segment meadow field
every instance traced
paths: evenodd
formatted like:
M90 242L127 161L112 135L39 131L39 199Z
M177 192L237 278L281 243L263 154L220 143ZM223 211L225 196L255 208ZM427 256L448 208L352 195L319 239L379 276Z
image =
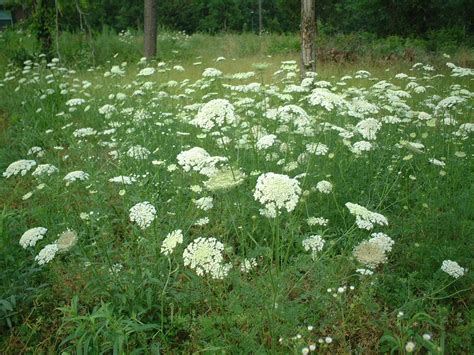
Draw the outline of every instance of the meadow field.
M262 52L257 36L223 42L216 48L210 36L175 34L175 39L161 38L161 60L138 59L134 34L122 34L106 58L93 63L88 49L72 50L76 38L64 36L63 58L48 59L28 49L28 35L5 33L0 40L10 56L0 54L0 266L0 348L2 353L121 354L191 353L368 354L385 353L472 354L474 330L473 292L474 178L473 61L470 52L424 56L423 62L395 56L379 60L326 60L319 63L317 71L301 79L297 54L285 38L266 40L277 49ZM253 50L242 51L257 42Z

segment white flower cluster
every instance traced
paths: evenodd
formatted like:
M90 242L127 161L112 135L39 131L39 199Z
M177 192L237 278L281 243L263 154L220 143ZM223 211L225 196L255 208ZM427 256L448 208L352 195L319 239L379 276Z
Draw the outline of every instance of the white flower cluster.
M325 241L320 235L312 235L302 241L303 246L306 251L310 251L312 256L312 259L315 260L318 252L319 252L323 249Z
M256 142L256 146L258 150L264 150L272 146L276 141L276 135L270 134L268 135L263 136Z
M312 154L318 155L318 156L322 155L326 155L328 153L329 149L327 146L327 145L320 143L310 143L306 145L306 151Z
M204 182L205 187L210 191L228 190L241 184L245 180L246 175L239 170L232 170L229 168L224 168L217 171L210 176L208 180Z
M295 105L287 105L285 106L279 107L275 115L275 117L281 122L287 124L294 124L297 128L296 132L300 133L304 132L311 127L311 121L309 116L304 109L299 106Z
M76 244L78 240L78 236L76 231L69 229L67 229L60 234L58 239L54 242L57 246L58 250L59 253L63 253L71 249Z
M183 253L184 265L194 269L199 276L203 276L207 275L215 279L221 279L227 276L232 264L225 264L223 255L224 245L216 239L211 237L209 238L198 237L187 246Z
M356 223L358 227L362 229L371 230L374 226L374 224L381 225L388 225L388 220L382 215L378 213L370 211L366 208L357 204L347 202L345 205L349 210L351 214L356 216Z
M154 206L148 201L143 201L145 202L138 203L131 208L129 215L130 221L135 222L142 230L150 226L154 220L156 215L156 210Z
M356 142L352 145L351 150L354 154L359 155L360 155L364 152L372 150L373 146L372 143L371 143L367 141L359 141L357 142Z
M207 211L213 208L213 198L211 197L202 197L202 198L192 201L195 203L196 207L204 211Z
M362 135L364 139L371 140L375 140L377 132L382 128L382 124L378 121L377 120L372 118L368 118L359 122L356 126L356 130Z
M265 210L260 212L269 217L275 217L278 210L286 209L289 213L294 210L299 200L301 193L301 189L297 180L281 174L276 174L271 172L260 175L257 181L254 194L255 199L265 206Z
M214 68L207 68L203 71L202 75L203 77L208 78L213 78L222 76L223 72L219 70Z
M58 245L55 243L51 244L49 244L44 247L35 258L35 261L37 261L39 265L43 265L50 262L52 260L53 260L56 254L59 250Z
M98 109L98 112L108 118L112 117L113 113L117 112L117 110L114 105L106 104L104 105Z
M258 266L257 259L255 258L247 258L243 259L240 265L240 271L243 273L247 273L249 272Z
M394 244L394 240L385 234L383 233L373 233L371 234L372 238L368 240L370 241L369 242L378 244L383 250L387 253L391 251Z
M129 150L127 152L127 156L137 160L144 160L148 158L148 157L151 153L148 149L139 145L137 145L129 148Z
M366 266L371 269L375 268L379 265L387 262L387 255L392 249L394 242L390 237L383 233L373 233L371 239L363 241L358 245L354 249L353 253L355 257L358 261ZM368 274L361 272L362 276Z
M155 69L150 67L146 67L148 68L144 68L136 75L139 76L150 76L154 74L155 73Z
M126 185L130 185L136 182L138 180L133 176L118 176L111 178L107 181L115 183L120 183Z
M200 173L207 176L211 176L217 173L218 169L216 166L218 163L227 161L226 157L215 156L211 156L207 151L202 148L198 147L194 147L186 151L183 151L177 155L178 164L187 172L192 170Z
M94 129L90 127L86 127L88 128L83 128L77 129L73 132L73 136L77 138L81 138L89 136L96 135L97 133L98 132Z
M215 126L222 127L225 125L233 125L238 122L238 118L235 114L234 107L228 100L224 99L215 99L208 102L201 107L197 115L190 123L195 126L199 127L206 131L212 130Z
M332 111L336 107L343 107L346 103L345 99L341 96L330 91L330 90L323 88L315 88L312 92L308 97L308 101L311 105L316 106L320 106L328 111Z
M19 160L12 163L8 166L6 170L3 174L4 177L8 178L19 174L22 176L26 175L26 173L32 169L36 164L37 163L33 160Z
M187 172L191 170L198 171L201 169L207 159L210 158L210 154L204 149L199 147L194 147L188 150L180 152L177 156L178 163L183 169L183 170Z
M39 178L43 176L48 176L59 171L54 165L50 164L41 164L37 166L37 168L33 171L32 175L37 178Z
M316 184L316 189L320 192L326 194L328 194L332 192L333 186L331 182L324 180L321 181Z
M457 262L449 260L444 260L441 267L441 270L445 272L454 278L458 278L464 275L467 270L459 265Z
M84 99L80 98L74 98L67 101L66 101L65 105L71 107L79 106L85 103L86 101Z
M66 180L66 185L68 185L73 182L78 180L83 181L88 180L89 178L89 174L83 171L79 170L77 171L73 171L67 174L64 178L65 182Z
M20 239L19 244L25 249L31 246L35 246L38 241L44 238L44 236L47 232L47 228L41 227L36 227L30 229L23 233L23 234Z
M183 242L183 234L181 229L178 229L167 234L167 235L163 241L161 248L161 253L164 255L168 255L172 254L177 245L182 244Z
M306 221L309 226L314 226L316 225L325 226L328 224L329 220L322 217L308 217Z

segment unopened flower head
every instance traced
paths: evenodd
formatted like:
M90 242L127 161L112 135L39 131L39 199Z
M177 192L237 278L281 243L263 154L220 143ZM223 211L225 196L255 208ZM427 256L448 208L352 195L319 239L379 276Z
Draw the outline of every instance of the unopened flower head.
M375 242L368 241L364 241L357 245L354 249L353 253L355 258L361 263L370 268L375 268L381 264L385 263L387 260L387 256L385 251L379 243Z
M245 180L246 175L237 169L233 169L225 167L225 168L220 169L210 176L208 180L203 183L208 190L213 192L223 190L228 190L241 184Z
M66 252L76 245L78 238L77 232L73 230L68 229L66 230L60 234L58 240L55 242L58 248L58 252L62 253Z

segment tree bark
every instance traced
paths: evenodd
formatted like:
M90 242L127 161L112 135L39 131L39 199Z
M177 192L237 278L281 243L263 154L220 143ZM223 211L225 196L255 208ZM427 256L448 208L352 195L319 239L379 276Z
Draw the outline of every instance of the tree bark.
M308 71L316 72L316 57L315 36L316 32L315 9L315 0L301 0L301 72L303 79Z
M263 32L263 25L262 8L262 0L258 0L258 5L259 23L259 34L260 36Z
M157 21L156 0L144 0L144 54L147 59L151 58L156 56L157 48Z

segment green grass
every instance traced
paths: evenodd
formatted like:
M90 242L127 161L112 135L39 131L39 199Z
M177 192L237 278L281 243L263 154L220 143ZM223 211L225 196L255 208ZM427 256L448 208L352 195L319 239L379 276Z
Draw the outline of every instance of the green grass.
M395 61L318 62L318 81L329 81L334 92L376 104L379 112L353 117L345 107L328 111L307 101L310 91L277 96L290 84L300 84L299 73L288 78L274 75L284 60L298 60L298 53L270 36L260 43L254 35L195 36L183 41L165 37L160 40L165 67L154 61L145 65L158 70L151 77L138 77L140 37L131 36L126 44L105 33L96 42L99 56L94 66L81 47L79 36L64 37L65 61L74 71L51 68L30 53L37 66L25 71L16 64L0 68L0 172L20 158L56 165L60 172L38 180L29 173L0 179L0 248L0 346L6 354L58 352L75 353L301 353L303 348L315 343L317 353L404 353L407 342L414 341L416 353L472 353L473 320L472 301L473 267L471 241L474 230L473 195L472 134L456 135L461 125L472 121L472 76L454 77L440 54L433 58L434 71L411 69L413 62ZM178 165L177 154L193 147L203 147L210 155L228 158L226 165L247 174L241 185L224 192L207 192L203 183L208 178L196 172L187 172ZM258 176L267 172L289 175L308 174L299 180L303 191L293 212L281 211L276 219L260 216L261 205L253 196ZM183 250L198 237L213 237L224 244L224 260L234 266L222 281L200 276L184 265ZM241 123L215 131L231 139L224 146L218 137L188 123L198 113L187 106L222 97L235 104ZM396 242L385 263L374 269L374 275L362 277L355 270L364 266L352 256L354 248L374 232L384 232ZM353 128L362 119L372 117L381 122L385 116L395 116L406 121L382 124L371 150L356 156L347 145L365 139ZM266 111L292 104L305 109L314 133L306 136L298 133L292 123L266 118ZM78 232L78 244L41 267L34 259L42 248L68 228ZM346 206L351 201L387 217L389 226L376 226L370 231L359 229ZM156 220L143 231L128 218L131 206L147 200L157 208ZM248 80L202 79L204 68L215 67L226 75L255 70L254 63L268 63L268 67ZM181 228L185 239L168 258L159 251L166 234ZM25 230L40 226L49 228L44 239L24 250L18 243ZM256 149L254 133L263 128L279 140L266 151ZM314 260L301 242L310 235L321 235L326 243ZM439 269L447 258L468 269L465 275L455 280ZM387 89L375 90L374 85L384 80L411 94L396 101ZM328 154L300 158L308 143L323 143L329 148ZM244 93L233 90L227 85L262 82L266 90ZM151 153L146 160L135 160L125 154L134 145L146 147ZM66 185L63 176L78 169L89 173L91 178ZM440 100L454 95L465 99L453 107L435 110ZM107 181L118 175L138 175L136 183L127 186ZM206 212L197 208L193 200L212 195L214 207ZM78 138L72 132L89 126L100 133L115 126L115 131ZM239 272L242 258L256 258L258 266L248 273ZM127 60L124 76L108 77L103 73ZM305 220L313 215L329 219L327 226L310 226ZM314 189L320 180L330 181L334 189L325 195ZM65 102L72 98L85 98L85 103L69 113ZM98 111L105 104L113 104L119 110L108 119ZM400 141L419 142L425 146L421 153L406 148ZM425 93L416 93L405 85L412 81L427 88ZM328 123L352 132L354 136L342 138ZM44 156L26 155L33 145L44 148ZM371 77L355 78L356 70L370 70ZM416 119L419 111L431 114L434 120ZM400 71L414 77L413 81L394 77ZM254 100L246 107L236 104L242 97ZM125 93L124 101L109 98L109 94ZM211 221L203 226L193 225L202 216ZM13 35L6 43L11 49L18 39ZM443 167L428 162L433 158L444 161ZM171 69L176 65L184 65L184 73ZM153 82L153 88L143 88L143 82ZM190 188L196 184L203 188L202 193ZM461 66L460 56L449 60ZM443 123L446 114L455 122ZM339 86L344 75L353 76ZM236 144L247 136L247 145ZM111 151L117 151L120 157L114 160ZM16 59L2 57L3 64Z

